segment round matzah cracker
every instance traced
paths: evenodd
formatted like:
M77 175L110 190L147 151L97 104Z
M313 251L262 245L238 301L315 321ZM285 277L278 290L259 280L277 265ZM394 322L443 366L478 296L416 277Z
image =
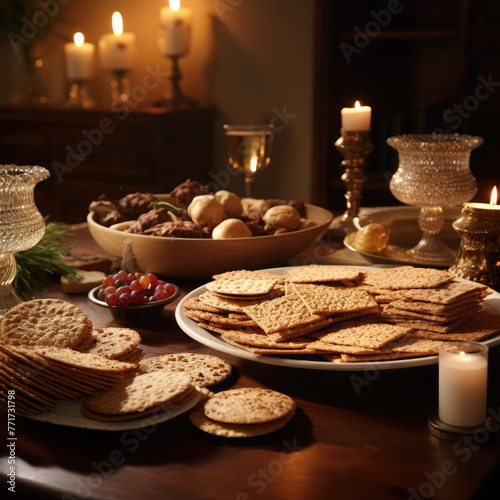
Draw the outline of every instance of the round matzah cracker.
M230 376L232 369L231 364L221 358L212 355L195 353L174 353L145 359L140 362L138 369L139 373L146 373L159 370L164 369L174 372L186 372L191 376L193 384L199 387L204 387L216 384L225 380Z
M275 431L285 426L288 421L295 415L295 409L279 419L268 422L256 424L234 424L218 422L207 417L204 412L205 402L196 406L189 414L189 418L192 424L199 429L205 432L222 437L239 438L250 437L262 435Z
M94 393L83 404L93 412L106 415L123 414L143 411L149 408L165 404L175 399L192 387L190 376L184 373L173 373L164 370L138 375L107 390Z
M292 399L284 394L269 389L257 388L238 388L221 392L208 399L204 407L204 411L206 416L211 419L219 422L235 424L255 424L269 422L282 418L295 409L296 405Z
M92 330L93 340L89 346L81 352L96 354L111 359L115 359L120 358L132 351L139 345L141 338L139 334L134 330L127 328L108 327L106 328L100 328Z
M72 348L84 342L91 332L92 323L89 317L76 306L67 301L56 299L37 299L16 305L5 314L0 325L0 341L5 344L20 346L47 346L67 348Z

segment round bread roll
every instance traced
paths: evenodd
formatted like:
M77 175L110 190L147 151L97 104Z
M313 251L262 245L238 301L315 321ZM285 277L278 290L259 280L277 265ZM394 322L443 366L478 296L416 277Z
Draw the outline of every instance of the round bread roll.
M215 199L223 206L224 210L228 217L235 218L242 216L243 208L242 203L240 197L234 193L226 190L220 190L215 193Z
M279 205L270 208L264 213L263 219L267 226L277 229L283 228L289 231L294 231L300 228L301 222L301 216L297 209L289 205Z
M206 226L211 227L215 227L226 218L226 214L221 204L217 201L213 195L202 195L194 197L187 210L188 214L196 225L202 227Z
M223 221L214 228L212 234L212 239L221 239L238 238L251 237L252 233L248 226L240 219L231 218Z

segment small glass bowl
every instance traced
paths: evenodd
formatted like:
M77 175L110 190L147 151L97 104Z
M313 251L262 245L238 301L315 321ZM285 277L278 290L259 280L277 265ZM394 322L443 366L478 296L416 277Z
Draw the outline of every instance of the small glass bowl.
M179 288L173 284L175 290L174 294L165 299L138 305L122 306L108 306L103 300L99 299L97 295L102 286L99 286L91 290L88 294L89 300L96 305L108 309L117 323L128 326L139 326L151 323L159 319L165 306L173 301L179 296L180 292Z

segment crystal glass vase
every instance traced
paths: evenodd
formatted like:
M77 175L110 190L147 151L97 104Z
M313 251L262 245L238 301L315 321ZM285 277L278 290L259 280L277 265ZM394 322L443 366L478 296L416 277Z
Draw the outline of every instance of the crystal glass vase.
M43 237L45 230L45 224L42 216L35 205L34 196L34 188L37 183L49 177L49 171L42 167L33 166L0 165L0 317L4 315L6 311L23 300L16 294L12 284L16 275L17 269L14 253L30 249Z
M395 197L403 203L421 208L418 222L423 234L418 244L407 252L414 259L430 265L452 265L455 252L444 243L439 236L444 223L443 208L459 207L474 196L477 190L477 183L470 170L470 153L484 142L480 137L455 134L408 134L388 138L387 143L399 152L399 165L390 182L390 190Z

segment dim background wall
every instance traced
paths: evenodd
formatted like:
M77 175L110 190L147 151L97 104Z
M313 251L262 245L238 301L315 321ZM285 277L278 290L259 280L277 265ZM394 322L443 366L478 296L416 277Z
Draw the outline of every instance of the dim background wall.
M254 192L255 196L296 198L311 201L313 74L313 26L314 2L302 0L181 0L181 5L193 9L192 43L190 53L179 61L183 77L181 84L185 93L198 101L201 106L214 105L217 109L217 121L214 128L215 168L214 177L221 183L229 179L227 188L243 194L243 185L241 177L225 175L227 169L222 124L227 123L265 123L271 121L277 126L270 167L256 179ZM129 79L132 87L141 87L144 76L151 71L167 72L170 68L169 61L162 57L157 43L160 8L167 4L167 0L70 0L61 6L54 32L39 45L39 54L44 62L43 74L50 93L50 103L56 105L64 100L67 90L64 65L63 44L71 40L75 31L83 32L87 41L97 44L101 34L111 32L111 14L118 9L124 18L124 30L135 32L137 40L138 59ZM0 101L8 104L15 82L12 49L8 43L2 43L0 49L2 71L5 77L0 85ZM109 107L111 75L103 69L96 56L95 75L90 84L90 91L101 107ZM166 82L161 82L156 89L136 93L141 98L137 106L149 106L166 91Z

